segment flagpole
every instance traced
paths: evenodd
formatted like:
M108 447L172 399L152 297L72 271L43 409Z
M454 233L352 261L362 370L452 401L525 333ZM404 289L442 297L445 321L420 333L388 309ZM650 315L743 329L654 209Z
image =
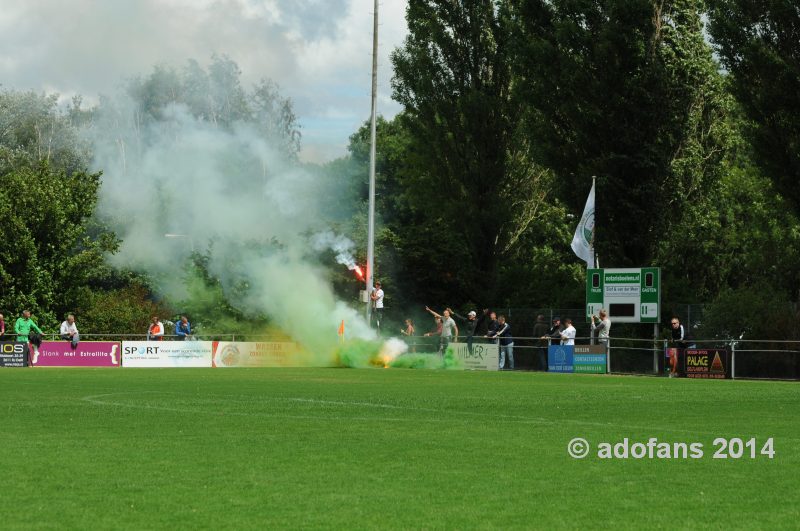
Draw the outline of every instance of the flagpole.
M595 191L595 204L594 206L595 210L594 217L595 221L592 240L591 245L591 254L594 259L594 267L599 269L599 258L595 252L594 246L594 242L596 233L597 221L597 207L596 209L597 200L596 199L597 191L595 187L596 181L596 176L592 175L593 182L592 187Z

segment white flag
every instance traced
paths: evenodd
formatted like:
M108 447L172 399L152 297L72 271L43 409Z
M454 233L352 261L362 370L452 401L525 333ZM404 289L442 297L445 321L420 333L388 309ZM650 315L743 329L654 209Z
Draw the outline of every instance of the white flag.
M594 267L593 247L595 220L595 186L593 182L580 222L577 227L571 244L571 247L578 257L587 262L587 267Z

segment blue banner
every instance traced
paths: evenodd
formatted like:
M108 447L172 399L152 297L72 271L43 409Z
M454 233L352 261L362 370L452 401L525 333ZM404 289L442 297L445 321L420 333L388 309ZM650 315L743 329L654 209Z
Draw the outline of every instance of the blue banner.
M550 345L548 348L548 372L570 373L574 372L573 362L574 356L574 345Z

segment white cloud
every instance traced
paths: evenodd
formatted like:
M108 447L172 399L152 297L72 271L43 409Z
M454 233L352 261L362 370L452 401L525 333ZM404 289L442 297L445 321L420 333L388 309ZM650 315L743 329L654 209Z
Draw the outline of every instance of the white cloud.
M5 52L0 64L0 79L6 88L56 91L65 95L81 94L91 102L100 93L111 93L125 78L148 73L154 64L182 65L191 57L205 64L213 53L227 54L240 65L246 85L268 76L280 85L284 94L292 98L303 129L304 159L320 161L344 154L349 135L369 116L370 102L372 27L372 0L26 0L0 0L0 46ZM390 53L405 38L405 0L386 0L380 5L379 112L392 117L400 106L390 100Z

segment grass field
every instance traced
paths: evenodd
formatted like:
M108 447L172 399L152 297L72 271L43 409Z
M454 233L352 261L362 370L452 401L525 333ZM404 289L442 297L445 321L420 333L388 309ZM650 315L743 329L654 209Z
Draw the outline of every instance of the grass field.
M566 527L661 528L688 527L739 528L797 527L800 516L800 386L795 383L740 381L700 381L604 376L382 369L10 369L0 370L0 487L4 496L0 527L7 528L540 528ZM702 442L704 458L675 460L570 458L566 443L579 435L592 443L630 441ZM775 458L711 459L715 437L757 438L760 444L773 436Z

